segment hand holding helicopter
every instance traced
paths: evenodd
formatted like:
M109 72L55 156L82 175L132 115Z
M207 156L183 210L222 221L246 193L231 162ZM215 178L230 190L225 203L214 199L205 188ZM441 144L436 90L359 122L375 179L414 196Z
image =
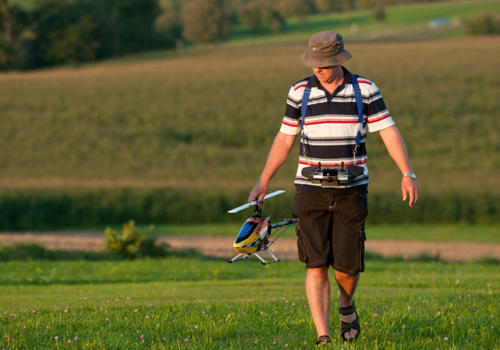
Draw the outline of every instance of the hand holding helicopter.
M254 255L265 265L281 260L275 256L269 248L295 221L295 219L286 219L276 223L271 223L270 217L264 218L259 201L255 200L248 203L228 211L228 213L235 213L253 206L254 208L253 214L244 222L234 242L233 247L238 254L227 260L230 263L245 260ZM265 196L264 200L281 194L285 192L284 190L278 190Z

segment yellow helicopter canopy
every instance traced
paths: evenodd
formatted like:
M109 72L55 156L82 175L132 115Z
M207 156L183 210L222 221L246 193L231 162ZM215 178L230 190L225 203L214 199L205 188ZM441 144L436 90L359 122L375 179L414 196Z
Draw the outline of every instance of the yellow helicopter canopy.
M259 248L261 241L266 235L268 231L269 225L269 218L263 219L264 218L259 218L249 217L242 226L234 242L233 246L237 252L241 253L252 254L256 252Z

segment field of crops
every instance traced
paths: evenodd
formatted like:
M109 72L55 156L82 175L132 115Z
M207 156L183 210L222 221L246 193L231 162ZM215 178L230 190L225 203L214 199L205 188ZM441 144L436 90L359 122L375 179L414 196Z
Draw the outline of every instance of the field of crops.
M166 59L139 62L107 63L85 67L0 75L0 149L0 186L3 198L28 198L27 202L5 203L8 208L70 208L91 198L89 210L99 209L102 201L116 209L128 202L122 198L135 198L133 206L144 204L146 211L155 198L134 188L161 189L175 199L166 206L160 203L156 211L193 207L193 201L183 203L183 193L200 199L203 210L213 210L210 197L227 206L245 199L243 195L257 180L272 140L279 127L284 108L284 99L290 84L310 73L297 59L304 45L281 45L277 46L216 47L194 50ZM347 44L354 57L348 64L348 68L376 81L406 141L430 215L456 210L458 214L442 215L445 221L474 221L474 211L481 211L492 217L497 210L499 165L497 112L499 108L499 74L496 68L500 44L500 37L472 37L435 41L397 43ZM372 180L370 190L371 194L394 193L393 197L379 196L382 201L398 197L400 175L377 135L370 135L368 142ZM297 159L292 155L273 181L271 187L291 190ZM390 200L379 208L393 217L405 217L388 209L401 205ZM39 195L33 188L64 193ZM133 188L122 194L107 191L113 188ZM219 220L224 211L221 205L219 215L208 215L208 220ZM195 212L177 211L174 216L194 216ZM135 217L128 214L132 208L122 214L121 222ZM22 189L24 194L7 195L12 189ZM98 189L97 193L85 194L86 189ZM468 203L480 201L468 210ZM425 215L416 220L428 220Z
M173 257L159 260L76 262L12 262L0 264L0 348L13 349L71 348L88 349L100 348L105 349L239 349L248 348L271 349L314 349L315 333L304 293L304 267L296 262L284 262L264 267L254 261L230 265L221 260ZM350 348L357 349L494 349L499 337L499 265L441 263L437 262L396 262L368 260L366 273L362 277L356 298L363 330L361 338ZM337 295L332 296L331 330L336 337L338 326L335 306ZM346 348L335 336L334 348Z
M76 69L59 69L21 74L0 74L0 107L1 113L0 146L2 150L0 184L1 188L38 187L180 186L202 188L248 188L256 181L274 135L279 128L288 86L309 73L297 59L304 45L286 45L233 48L213 48L168 59L130 64L104 64ZM376 81L383 93L388 106L404 136L424 193L463 189L497 191L498 165L498 125L495 121L498 108L499 78L496 67L500 37L482 37L426 42L382 44L347 44L354 57L347 67ZM372 190L396 190L399 174L376 135L371 135L368 145L371 158ZM273 185L289 187L293 177L296 159L292 155Z
M251 44L236 36L231 43L182 50L135 56L88 66L58 68L34 72L0 73L0 229L87 227L91 225L120 224L132 218L143 223L208 222L227 221L226 210L243 200L258 178L274 136L279 129L288 90L292 83L311 73L297 58L306 45L283 36L281 44ZM405 139L421 189L421 201L415 210L405 209L400 202L399 185L400 175L376 133L368 138L369 167L371 172L370 197L370 220L377 222L442 222L497 223L500 211L498 134L500 130L496 118L499 109L500 75L497 66L500 44L499 36L466 37L421 41L406 41L400 36L397 42L345 43L354 56L346 65L349 69L375 81L381 90L390 111ZM400 26L403 18L409 23L422 23L427 16L439 16L451 3L446 2L428 6L391 8L387 25ZM297 146L270 186L288 190L286 204L292 195L297 151ZM343 23L341 19L312 17L304 26L290 27L288 34L296 34L325 29L322 25ZM455 3L450 16L463 16L484 7L494 12L498 2L482 1L475 7L469 2ZM282 206L278 213L289 216L289 206ZM377 29L369 20L366 28Z

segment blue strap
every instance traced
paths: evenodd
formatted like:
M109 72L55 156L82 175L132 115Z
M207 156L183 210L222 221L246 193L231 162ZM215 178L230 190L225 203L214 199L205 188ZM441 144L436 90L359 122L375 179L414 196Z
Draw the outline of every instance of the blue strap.
M304 122L306 114L308 102L311 90L311 87L309 86L309 82L308 82L305 88L302 99L301 112L301 129L303 132L304 126Z
M356 102L358 115L358 120L361 125L361 126L358 130L356 137L356 145L359 145L361 140L362 135L361 133L361 129L365 127L363 108L363 103L362 96L358 81L356 75L351 73L351 75L352 83L355 95Z
M366 122L364 121L363 104L362 95L356 75L351 73L351 78L354 91L357 109L358 117L358 121L360 126L357 132L356 137L356 145L354 149L354 158L356 157L356 153L359 146L361 142L362 135L361 130L366 127ZM301 120L302 142L305 147L304 124L305 120L308 102L311 90L311 88L308 81L304 91L302 99L301 112Z
M311 88L309 85L309 81L308 81L303 94L301 109L301 120L302 140L302 147L304 147L304 153L305 151L305 140L304 127L304 123L306 115L308 102L311 90Z

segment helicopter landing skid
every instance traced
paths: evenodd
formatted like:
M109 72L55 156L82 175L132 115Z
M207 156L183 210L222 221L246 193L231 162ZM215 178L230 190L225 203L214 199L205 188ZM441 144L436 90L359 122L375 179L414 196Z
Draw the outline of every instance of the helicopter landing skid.
M240 253L227 260L228 263L232 263L248 259L248 258L250 255L244 253Z
M227 260L228 263L232 263L248 259L249 256L255 255L260 261L262 265L266 265L272 263L278 262L281 260L275 256L269 249L264 249L260 251L250 254L240 253L231 258ZM266 258L260 255L264 252L266 252L269 256L270 259L264 259Z

